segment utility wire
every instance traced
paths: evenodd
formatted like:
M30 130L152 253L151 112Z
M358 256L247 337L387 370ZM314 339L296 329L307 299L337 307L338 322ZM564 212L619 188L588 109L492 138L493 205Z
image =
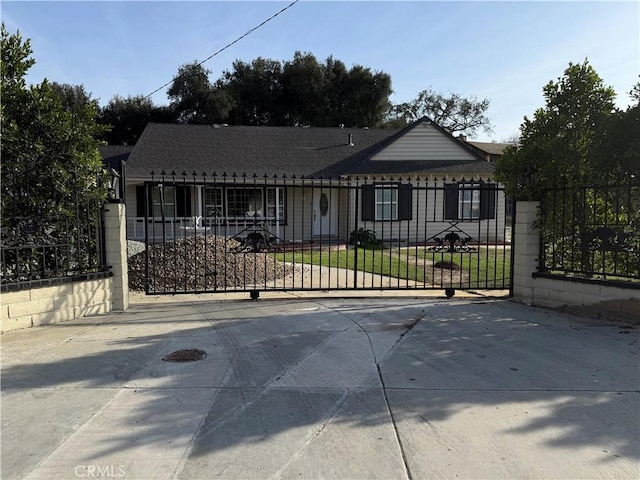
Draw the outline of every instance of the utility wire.
M287 6L276 13L248 31L236 39L215 52L204 60L195 65L200 66L206 62L232 46L255 31L263 26L267 23L293 6L301 0L295 0ZM172 80L166 83L149 94L143 98L148 98L159 91L168 86L173 82L176 77L173 77Z

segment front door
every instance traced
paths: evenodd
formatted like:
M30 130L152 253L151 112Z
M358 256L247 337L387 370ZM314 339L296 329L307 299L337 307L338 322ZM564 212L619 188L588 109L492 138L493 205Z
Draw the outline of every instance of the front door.
M313 235L335 235L337 228L338 202L339 190L334 188L313 188L313 204L312 208L313 226Z

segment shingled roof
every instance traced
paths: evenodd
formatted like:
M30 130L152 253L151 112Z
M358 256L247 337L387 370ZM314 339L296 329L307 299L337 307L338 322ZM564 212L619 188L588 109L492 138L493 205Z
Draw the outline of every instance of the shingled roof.
M493 155L503 155L504 151L510 144L505 143L485 142L467 141L467 143L480 150L485 153Z
M127 160L134 147L133 146L119 145L106 145L98 147L98 149L104 163L115 167L120 164L118 163L123 160Z
M372 173L400 174L404 173L461 171L490 172L492 167L475 154L477 161L416 162L407 161L385 162L368 162L369 158L399 137L413 125L401 130L380 129L268 127L157 124L151 123L146 128L127 161L127 172L130 179L148 178L152 171L159 175L161 171L202 175L241 173L263 175L283 175L301 177L337 177L342 175Z

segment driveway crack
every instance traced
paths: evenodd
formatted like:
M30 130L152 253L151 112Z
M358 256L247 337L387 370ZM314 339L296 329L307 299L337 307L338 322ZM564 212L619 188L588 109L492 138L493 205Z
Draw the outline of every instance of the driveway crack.
M366 335L371 350L386 406L387 412L390 418L395 437L400 453L405 472L405 476L409 480L413 479L403 444L398 431L396 420L390 407L386 388L380 367L380 365L389 352L378 363L372 341L368 331L356 320L337 309L324 305L320 302L316 302L324 307L336 312L356 325ZM407 330L401 334L390 350L391 351L398 345L402 338L418 324L420 320L426 316L426 313L424 313L413 320L415 320Z
M296 453L276 472L269 479L280 478L283 472L294 462L300 457L309 446L325 429L328 424L344 404L350 395L350 391L347 389L336 403L336 404L322 423L313 433Z

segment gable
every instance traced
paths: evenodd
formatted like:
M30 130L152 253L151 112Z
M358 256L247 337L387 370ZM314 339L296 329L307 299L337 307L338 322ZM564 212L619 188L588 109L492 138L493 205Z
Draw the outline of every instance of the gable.
M427 121L419 123L369 158L372 161L441 161L477 161L478 157L468 150L462 144Z

